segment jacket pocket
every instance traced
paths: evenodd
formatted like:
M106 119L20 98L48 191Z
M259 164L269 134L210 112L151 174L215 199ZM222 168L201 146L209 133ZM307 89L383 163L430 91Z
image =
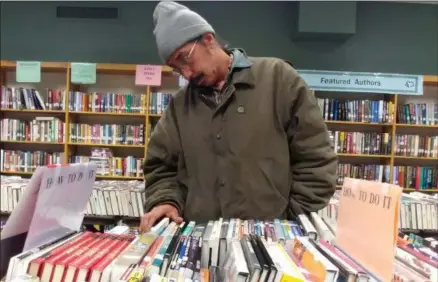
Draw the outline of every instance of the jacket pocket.
M286 158L279 160L272 158L265 158L260 162L259 166L263 176L270 185L269 186L278 197L282 199L285 203L289 203L290 185L289 180L290 168Z
M243 180L242 186L237 186L241 193L240 195L233 195L233 201L237 201L238 196L244 196L241 200L241 207L234 207L247 217L270 220L275 218L279 218L283 217L289 202L285 196L287 189L287 182L278 170L277 166L274 161L264 159L264 160L255 161L251 164L247 164L247 169L242 169L241 179Z

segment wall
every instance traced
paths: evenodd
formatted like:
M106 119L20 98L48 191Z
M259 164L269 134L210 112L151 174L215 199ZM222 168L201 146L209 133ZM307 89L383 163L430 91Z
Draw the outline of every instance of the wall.
M368 2L358 2L357 33L345 42L341 43L325 42L299 42L292 40L292 32L294 27L298 2L217 2L205 1L184 3L203 15L232 46L244 48L252 56L278 56L292 61L298 69L316 69L406 73L423 74L438 74L438 5ZM152 13L156 2L94 2L89 6L108 6L120 8L120 18L116 20L56 19L56 7L60 2L18 2L1 2L1 59L18 60L113 62L118 63L159 63L152 31ZM85 2L65 2L69 5L86 5Z

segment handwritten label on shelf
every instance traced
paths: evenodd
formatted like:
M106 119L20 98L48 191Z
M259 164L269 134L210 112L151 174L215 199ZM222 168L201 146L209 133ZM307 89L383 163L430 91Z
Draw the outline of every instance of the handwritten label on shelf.
M380 73L350 72L325 71L310 70L296 70L309 86L313 90L327 91L350 92L375 93L381 93L405 95L423 95L423 76L419 75L392 74Z
M94 63L71 63L71 82L77 84L95 84L96 82L96 64Z
M337 224L336 246L345 251L354 259L358 261L367 269L376 275L379 280L384 281L391 281L394 256L395 256L394 249L396 244L398 232L399 211L402 189L398 186L390 184L349 178L345 178L340 199ZM365 234L369 234L372 233L372 240L364 238ZM379 255L375 256L377 250Z
M22 83L30 82L35 83L39 83L41 80L41 63L36 61L17 61L16 64L16 81Z
M135 84L138 85L161 86L162 69L161 66L157 65L137 65L136 67Z

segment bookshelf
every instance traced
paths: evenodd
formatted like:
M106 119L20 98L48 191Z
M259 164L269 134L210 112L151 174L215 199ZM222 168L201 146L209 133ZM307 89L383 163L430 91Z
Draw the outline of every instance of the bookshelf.
M7 150L56 152L63 154L60 163L72 162L72 156L90 156L91 148L110 148L114 157L123 157L132 156L141 161L145 156L147 149L147 139L149 134L145 125L150 124L148 110L151 86L139 86L135 84L136 65L120 64L96 64L96 84L74 84L71 79L71 63L41 62L41 81L37 83L16 83L16 62L10 61L1 61L0 76L0 84L8 88L15 88L36 89L44 102L48 103L49 99L48 88L62 91L62 107L55 109L46 106L46 110L30 109L5 109L2 103L1 119L18 119L30 122L39 117L59 118L64 124L62 129L54 127L63 132L60 140L25 140L18 138L1 139L1 149ZM100 102L107 97L92 97L91 94L80 97L78 93L113 93L112 101L133 105L135 99L135 110L109 108L103 109L98 107ZM98 128L91 126L95 124L106 124L114 131L134 131L134 140L122 142L114 141L111 137L105 138L105 131L109 128ZM90 131L103 129L103 136L104 142L98 144L96 140L71 136L77 129ZM98 179L129 180L144 180L142 175L131 176L110 174L97 176ZM10 175L32 176L32 169L2 169L1 174ZM95 108L88 108L88 105L81 104L82 108L71 106L81 98L83 102L90 98L100 99ZM170 68L162 67L162 77L168 76L176 81ZM130 102L121 98L130 94ZM141 131L143 142L138 136ZM128 128L130 124L133 128Z
M65 93L113 93L120 94L135 93L136 111L105 112L93 111L80 96L65 95L62 105L58 105L56 109L36 110L1 109L1 118L32 120L40 116L57 118L64 123L64 138L60 141L29 141L1 140L1 150L38 150L46 152L62 154L62 163L69 163L71 156L88 156L92 148L106 147L112 150L115 157L126 157L131 156L140 160L146 156L149 134L160 117L166 103L166 96L178 89L178 79L169 67L162 66L162 82L160 87L135 85L136 65L124 64L96 64L96 73L97 79L95 84L74 84L71 80L71 63L55 62L41 62L41 82L34 84L20 84L15 81L16 61L1 61L0 85L7 87L20 87L36 89L44 96L43 100L47 101L46 89L57 89ZM333 137L361 138L371 140L378 138L382 143L385 139L389 144L386 151L381 149L364 152L349 148L338 150L339 162L351 166L341 169L349 172L360 166L368 166L362 169L369 171L372 166L384 166L384 168L373 168L384 172L388 181L392 183L399 166L423 166L438 168L437 158L430 155L397 153L400 149L399 135L438 136L438 124L427 125L402 122L397 108L401 105L412 103L438 103L438 76L427 75L423 76L424 92L422 96L411 96L394 94L358 93L353 94L323 91L315 91L316 97L322 101L329 98L333 101L369 100L382 101L388 114L384 120L372 120L336 118L327 118L326 122L329 130L335 133ZM135 129L133 131L143 130L143 142L136 142L129 144L117 141L109 144L97 144L72 136L72 127L76 125L78 131L109 130L90 126L92 124L107 124L117 132L117 126L131 125L144 127ZM143 180L144 176L100 175L98 179ZM16 171L3 169L0 174L30 176L32 171ZM77 104L78 99L84 102L81 108L72 109L72 105ZM424 192L436 192L438 188L420 189ZM416 190L411 187L405 187L406 192ZM157 107L157 95L162 105ZM423 143L430 145L430 141L421 139ZM357 132L356 136L347 134ZM112 97L113 101L119 99Z

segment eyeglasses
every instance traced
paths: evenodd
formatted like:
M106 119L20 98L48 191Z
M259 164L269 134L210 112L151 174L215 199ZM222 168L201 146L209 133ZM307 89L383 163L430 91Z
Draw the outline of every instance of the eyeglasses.
M177 59L179 67L179 69L175 68L173 68L173 72L178 75L181 75L181 68L184 68L188 66L190 57L191 57L198 42L198 40L196 40L192 47L187 55L179 56L179 58Z

